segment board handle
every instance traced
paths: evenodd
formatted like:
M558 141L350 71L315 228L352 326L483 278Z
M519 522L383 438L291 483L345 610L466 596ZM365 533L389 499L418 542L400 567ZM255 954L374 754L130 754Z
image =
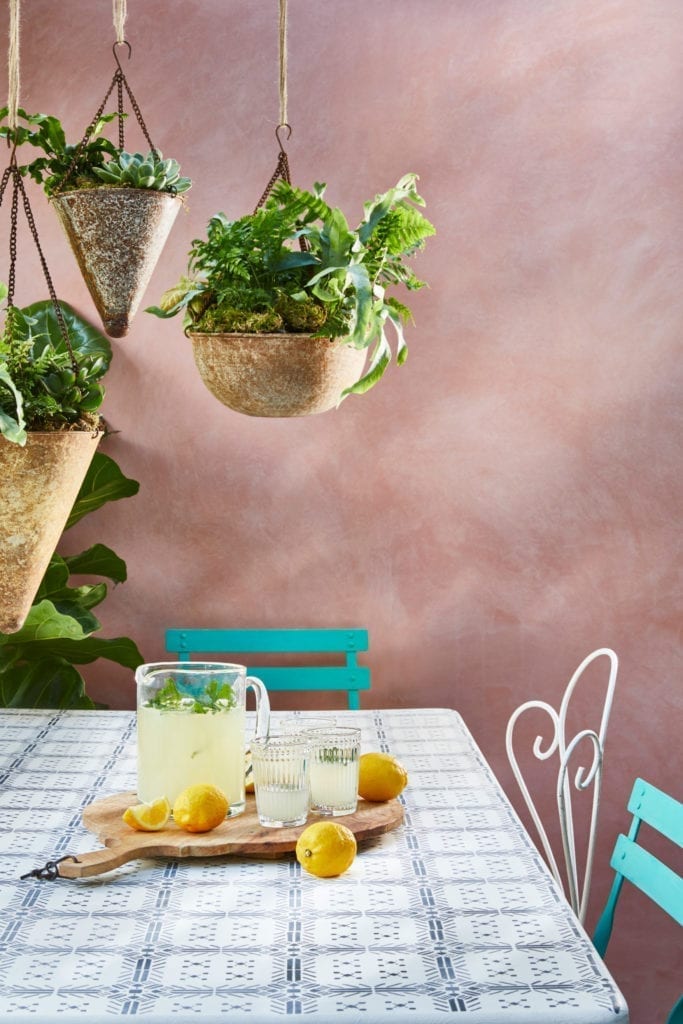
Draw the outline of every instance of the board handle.
M138 849L131 849L121 848L114 850L106 848L80 855L67 859L58 863L58 877L71 879L89 877L105 873L118 867L129 861L140 857L142 852Z
M47 862L43 867L34 869L20 876L21 881L31 878L43 880L54 880L60 878L69 879L87 877L100 874L112 870L137 857L141 856L141 851L134 849L120 849L115 851L110 849L103 849L79 855L67 855L57 860Z

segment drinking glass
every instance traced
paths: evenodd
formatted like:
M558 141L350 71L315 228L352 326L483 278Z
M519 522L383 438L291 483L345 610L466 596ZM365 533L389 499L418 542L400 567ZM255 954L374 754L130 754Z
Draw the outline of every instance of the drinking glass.
M332 729L311 730L307 735L311 748L310 785L311 795L311 810L318 815L339 816L355 813L357 804L361 732L358 728L336 727Z
M252 742L251 749L256 802L260 825L267 827L286 827L304 824L308 815L310 791L309 779L310 746L307 740L298 734L275 735Z

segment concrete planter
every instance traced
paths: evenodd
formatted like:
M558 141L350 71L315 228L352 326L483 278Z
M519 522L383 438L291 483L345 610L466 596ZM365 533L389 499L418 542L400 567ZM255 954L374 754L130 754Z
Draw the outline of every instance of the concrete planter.
M309 334L205 334L188 332L192 342L195 361L206 387L223 404L240 413L262 417L288 417L309 415L326 411L336 406L344 389L355 383L362 375L367 353L349 346L340 341L313 337Z
M21 629L51 557L54 552L103 432L67 431L61 432L29 433L25 448L10 442L0 435L0 477L2 481L2 501L0 505L0 632L11 633Z
M55 196L51 200L107 333L114 338L126 335L181 205L181 199L166 193L130 188L104 187L78 190Z

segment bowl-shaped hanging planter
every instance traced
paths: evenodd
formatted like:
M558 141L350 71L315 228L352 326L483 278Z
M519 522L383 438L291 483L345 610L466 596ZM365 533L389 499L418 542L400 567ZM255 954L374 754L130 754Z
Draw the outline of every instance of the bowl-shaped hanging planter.
M104 186L76 190L53 195L51 200L107 333L113 337L125 337L181 206L181 199L169 193L137 188Z
M195 361L203 381L210 392L222 403L237 412L257 417L294 417L324 412L337 406L345 389L356 383L362 374L367 352L350 346L342 341L316 337L309 334L280 333L264 334L216 333L211 334L188 332L192 342Z
M103 432L95 431L71 430L73 431L29 432L25 446L13 443L0 436L0 476L3 482L0 509L0 573L2 577L0 592L0 632L12 633L21 628L64 527Z

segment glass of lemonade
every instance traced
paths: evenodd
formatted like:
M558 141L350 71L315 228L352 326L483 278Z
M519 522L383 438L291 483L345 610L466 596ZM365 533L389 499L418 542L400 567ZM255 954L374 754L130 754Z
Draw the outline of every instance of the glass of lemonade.
M305 734L311 746L310 784L311 798L311 810L318 815L340 816L354 813L357 806L361 732L359 728L336 727L331 729L313 729Z
M245 740L246 690L252 687L256 698L256 737L268 734L270 708L267 692L261 680L248 676L245 666L222 663L181 662L141 665L136 671L137 694L138 798L147 803L166 795L171 806L182 789L195 784L212 784L221 789L228 799L230 817L240 813L245 809Z
M252 742L251 749L257 810L260 824L265 827L285 827L305 824L309 808L309 769L310 745L302 735L292 733L272 736Z

